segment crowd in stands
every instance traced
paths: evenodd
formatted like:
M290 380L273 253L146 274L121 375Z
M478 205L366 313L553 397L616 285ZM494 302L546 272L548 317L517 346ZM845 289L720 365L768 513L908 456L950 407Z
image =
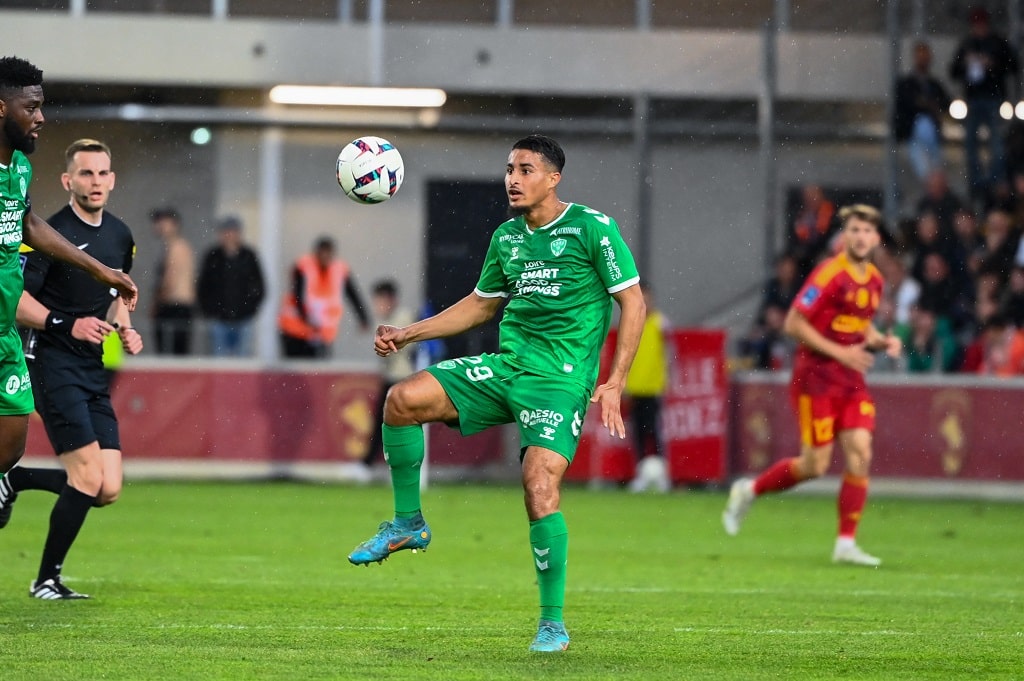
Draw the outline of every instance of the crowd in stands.
M886 230L884 245L877 250L874 261L887 283L875 322L878 328L901 336L905 349L901 362L879 362L878 368L911 372L966 372L1006 376L1024 374L1024 157L1015 172L1003 191L994 192L978 210L951 188L943 169L932 170L912 216ZM799 211L788 235L790 246L777 260L772 277L766 282L755 323L737 347L747 366L765 369L789 368L794 346L781 330L785 314L809 271L826 254L833 252L837 209L820 187L808 187L802 194L812 207Z
M1024 122L1003 123L997 109L1010 96L1019 94L1020 68L1016 53L1006 40L993 31L988 13L979 7L968 15L968 29L949 67L950 80L961 83L968 116L963 120L965 163L963 196L953 189L939 149L942 124L950 98L943 85L931 75L931 50L925 42L914 45L912 70L897 82L893 128L897 139L905 145L908 162L917 177L920 195L906 219L886 230L883 246L876 251L875 262L887 283L875 322L878 329L899 335L904 343L903 357L897 362L876 361L875 369L925 373L961 372L1002 376L1024 375ZM800 206L789 225L786 251L778 258L773 275L766 284L754 324L738 344L741 366L765 369L788 368L795 347L781 330L786 311L807 275L823 255L832 253L838 207L822 187L811 184L802 188ZM987 168L981 168L979 128L987 128Z

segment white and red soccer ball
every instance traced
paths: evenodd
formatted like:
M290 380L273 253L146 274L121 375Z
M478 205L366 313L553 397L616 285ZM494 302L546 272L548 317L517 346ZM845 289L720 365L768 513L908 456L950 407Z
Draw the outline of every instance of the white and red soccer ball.
M399 189L404 178L404 165L402 157L396 147L385 139L374 136L362 136L345 145L338 157L336 169L338 183L349 198L358 203L367 204L377 204L390 199Z

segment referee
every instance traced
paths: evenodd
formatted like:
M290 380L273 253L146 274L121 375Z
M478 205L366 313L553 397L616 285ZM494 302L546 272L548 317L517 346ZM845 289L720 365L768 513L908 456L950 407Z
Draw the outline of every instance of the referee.
M47 600L87 598L64 585L61 578L62 565L91 507L108 505L116 500L122 488L122 467L118 424L109 396L109 378L102 361L102 344L106 336L116 331L126 352L136 354L142 350L142 339L132 326L128 308L112 290L77 269L31 250L25 260L25 290L18 305L17 321L30 329L27 356L36 408L63 469L15 467L0 483L0 527L6 526L18 493L33 488L57 493L37 578L31 585L30 596ZM69 241L110 268L128 273L131 269L135 247L130 229L119 219L104 210L115 183L109 146L97 140L81 139L68 146L62 183L70 196L69 204L52 216L48 222Z

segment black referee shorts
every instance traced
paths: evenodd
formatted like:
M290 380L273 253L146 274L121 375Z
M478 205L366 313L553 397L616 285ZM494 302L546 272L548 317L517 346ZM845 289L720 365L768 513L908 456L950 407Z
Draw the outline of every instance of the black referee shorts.
M75 450L96 441L101 449L121 449L118 424L109 396L109 376L100 363L95 364L89 359L51 350L28 362L36 408L42 420L49 439L56 453L60 454Z

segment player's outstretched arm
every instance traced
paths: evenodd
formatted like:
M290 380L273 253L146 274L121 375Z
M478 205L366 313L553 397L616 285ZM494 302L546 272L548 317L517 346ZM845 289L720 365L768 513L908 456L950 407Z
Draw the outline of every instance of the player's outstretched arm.
M621 395L625 386L625 381L639 344L646 315L646 307L639 284L613 294L620 307L620 316L617 339L608 378L606 382L596 387L591 402L600 404L602 424L613 436L617 435L621 439L627 437L621 411Z
M396 352L409 343L453 336L485 323L496 314L504 299L500 297L483 297L474 292L433 316L404 327L379 326L375 335L374 350L380 357Z
M87 272L95 279L116 289L130 310L134 309L137 299L137 288L129 276L104 265L72 244L43 220L30 211L23 220L23 242L39 252L74 265Z

